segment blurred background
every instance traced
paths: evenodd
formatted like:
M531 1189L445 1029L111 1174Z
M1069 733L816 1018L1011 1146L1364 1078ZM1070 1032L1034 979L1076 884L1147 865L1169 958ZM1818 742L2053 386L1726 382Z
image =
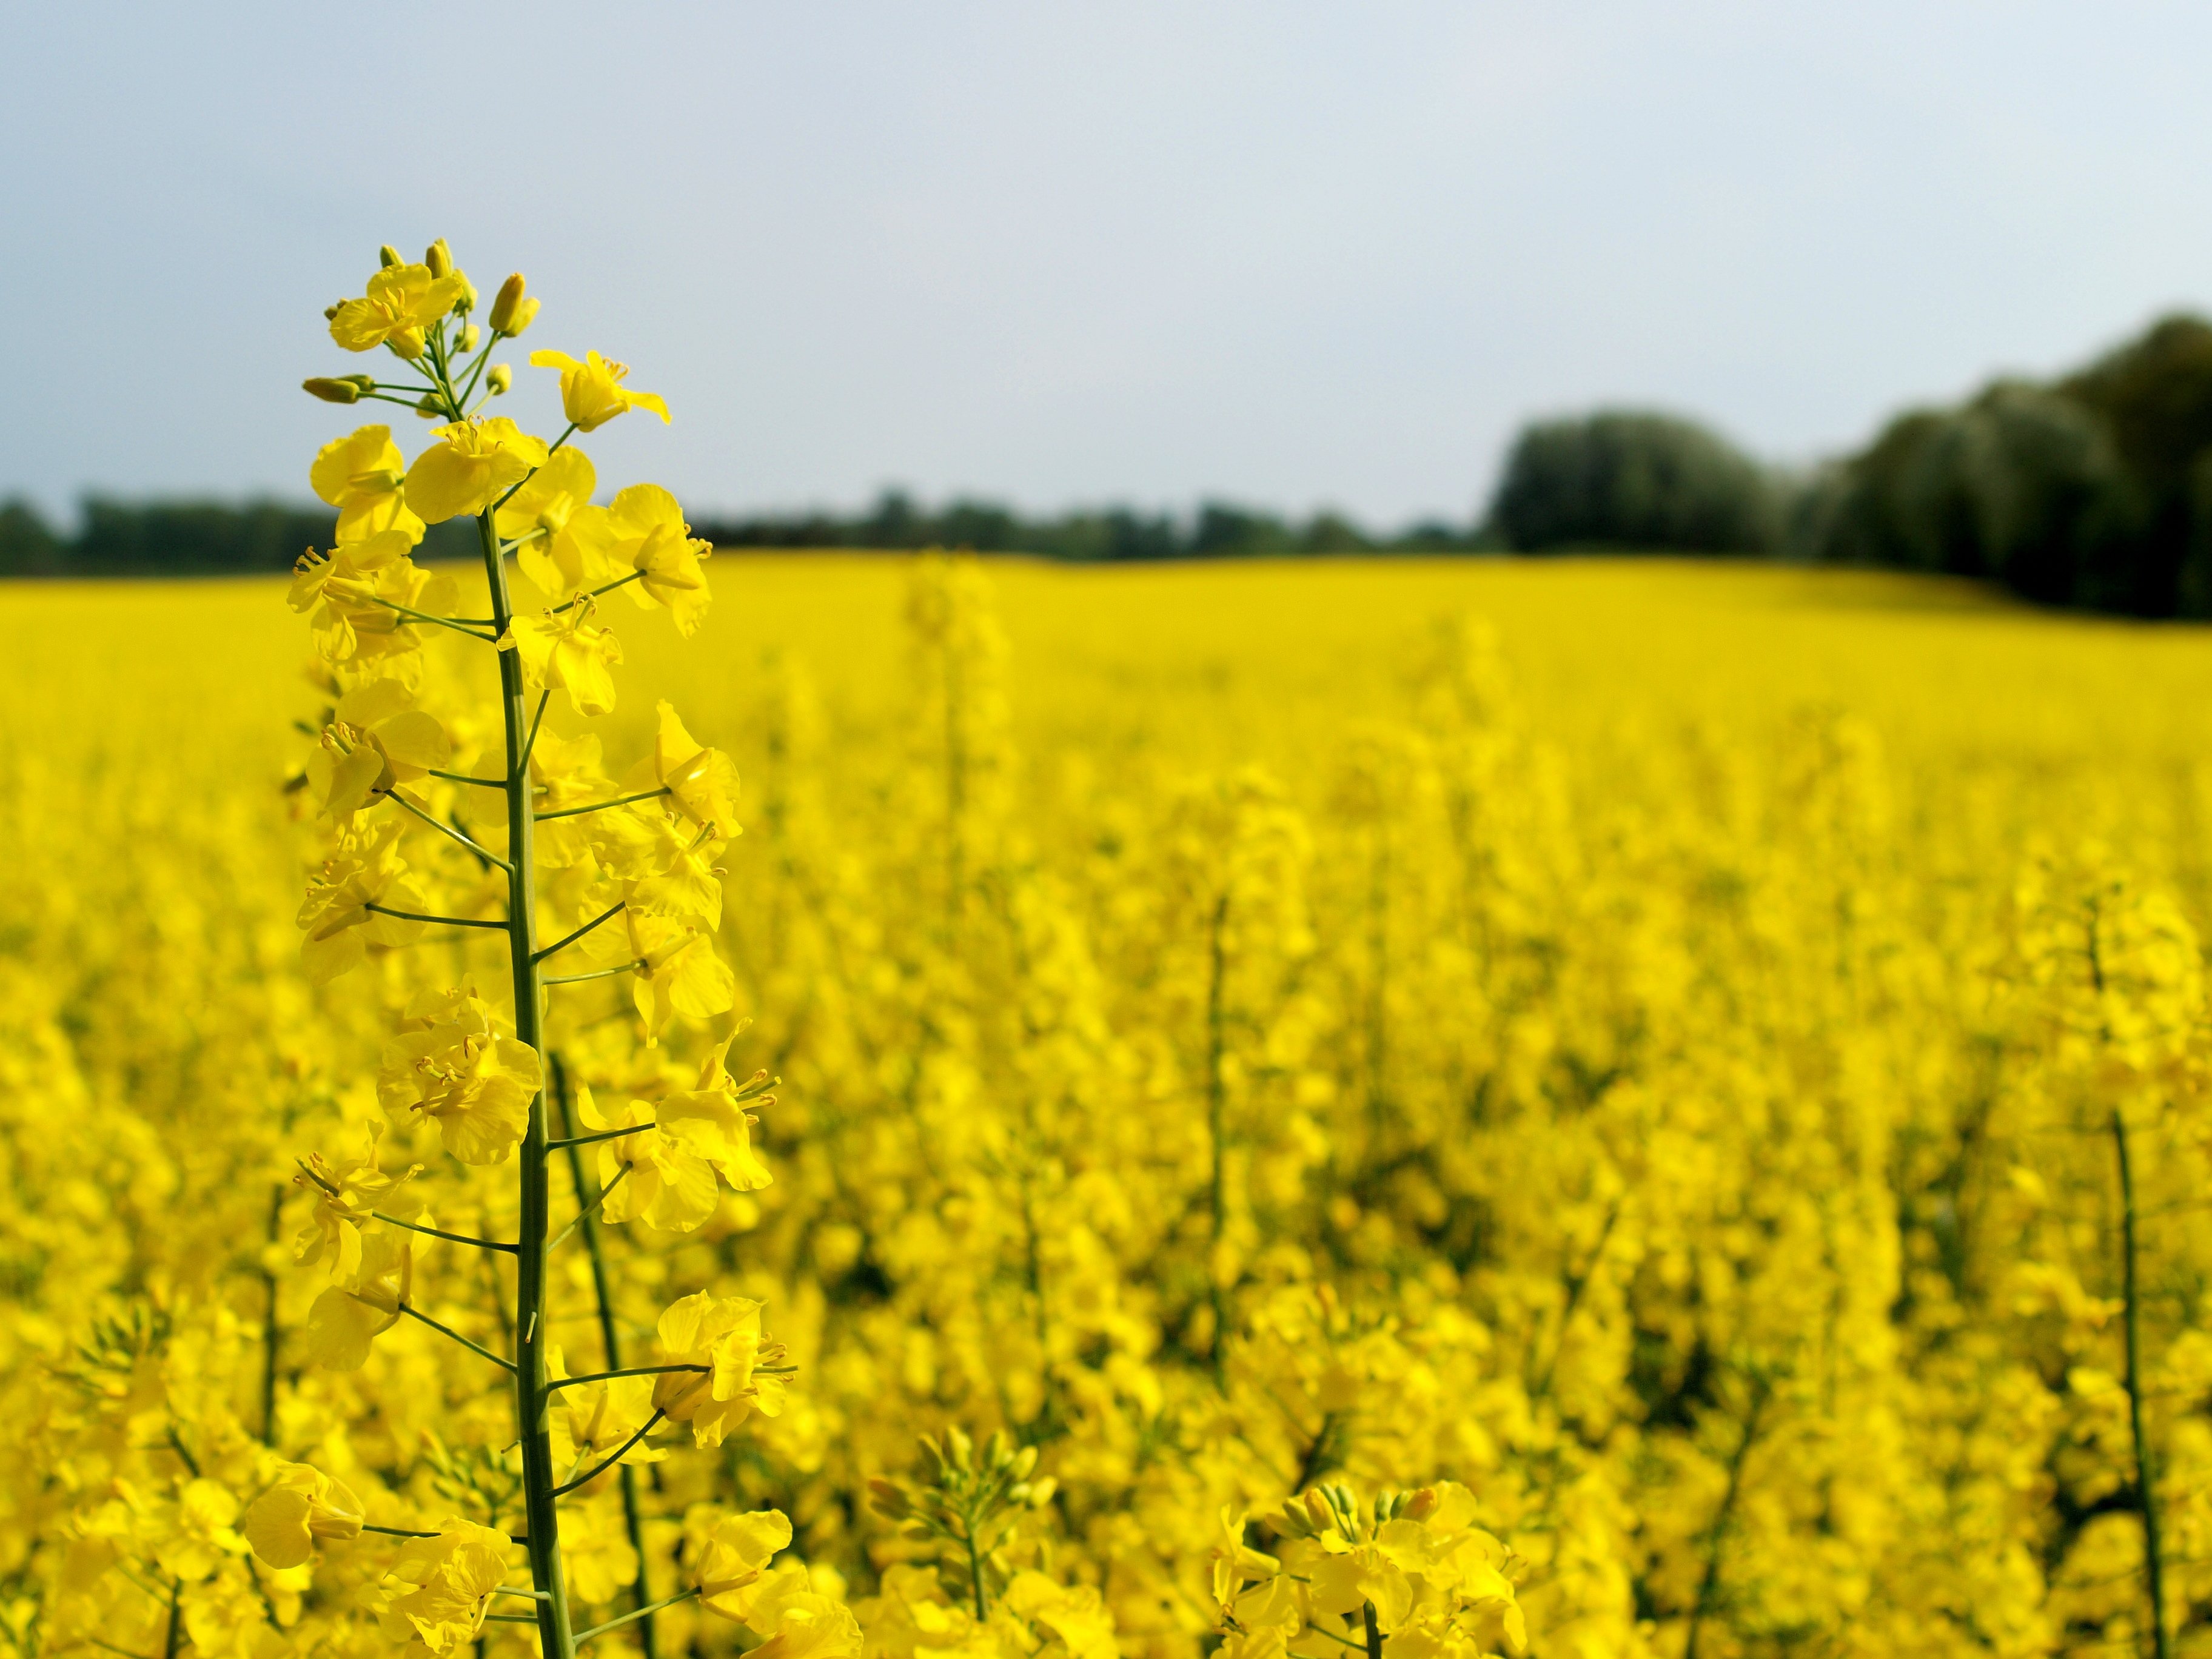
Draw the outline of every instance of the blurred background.
M1916 4L1153 4L292 6L12 8L0 26L9 75L0 292L17 405L0 459L0 568L18 574L281 568L324 528L297 461L330 428L297 380L348 367L301 295L359 293L383 240L410 253L442 234L484 291L520 268L547 308L528 345L607 351L675 408L675 425L623 422L595 441L611 473L663 481L723 543L898 547L941 542L1073 558L1626 547L1892 564L1992 577L2034 599L2157 616L2212 611L2212 331L2196 317L2212 277L2212 137L2197 88L2212 14L2184 5Z

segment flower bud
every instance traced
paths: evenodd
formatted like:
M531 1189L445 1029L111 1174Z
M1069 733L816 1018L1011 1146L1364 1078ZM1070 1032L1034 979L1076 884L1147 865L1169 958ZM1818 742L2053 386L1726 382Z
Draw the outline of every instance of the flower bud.
M389 244L381 246L380 252L380 266L384 268L396 267L403 262L395 247Z
M471 322L462 329L458 338L456 348L458 353L465 355L476 349L481 340L481 331L478 326Z
M353 380L313 377L302 381L303 390L317 398L335 404L349 404L358 401L362 390Z
M473 311L478 301L478 291L464 273L458 276L461 285L461 294L455 305L455 312L465 314Z
M522 274L515 271L507 278L497 291L489 314L490 325L497 333L508 334L520 332L514 325L518 310L523 301L526 284Z
M893 1521L905 1520L911 1512L911 1506L905 1494L893 1483L881 1478L871 1478L867 1483L874 1505L879 1514Z
M453 268L449 249L444 239L441 237L426 250L423 263L428 266L433 279L441 278L450 274Z
M1012 1460L1011 1468L1014 1479L1018 1480L1025 1480L1036 1467L1038 1458L1038 1449L1034 1444L1022 1449Z
M486 382L491 396L502 396L510 390L513 381L513 366L501 362L492 367L488 373Z
M527 329L538 313L540 302L535 296L520 300L514 310L509 324L502 331L510 337L517 337Z
M443 417L445 412L433 394L425 394L415 405L418 416L427 419L439 419Z
M1432 1487L1422 1487L1409 1494L1401 1513L1407 1518L1416 1521L1425 1521L1437 1510L1439 1504L1438 1495Z

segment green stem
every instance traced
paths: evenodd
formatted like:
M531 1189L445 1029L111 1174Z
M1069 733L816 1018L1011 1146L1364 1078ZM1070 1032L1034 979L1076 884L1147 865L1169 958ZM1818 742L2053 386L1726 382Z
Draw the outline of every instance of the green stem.
M1382 1659L1383 1642L1379 1629L1376 1611L1371 1602L1363 1601L1362 1607L1367 1659Z
M598 1635L638 1620L649 1620L650 1614L663 1608L693 1598L701 1593L694 1589L640 1607L578 1634L575 1639L580 1644ZM648 1638L647 1644L648 1659L652 1650Z
M547 1295L550 1193L544 1152L548 1135L546 1097L542 1088L532 1098L518 1165L520 1222L517 1253L514 1377L530 1566L534 1587L548 1593L537 1610L542 1659L574 1659L574 1647L561 1559L546 1384L546 1350L550 1334ZM511 787L507 793L510 968L517 1039L541 1054L546 1051L542 1026L544 999L538 970L532 800L526 788ZM519 651L498 652L507 768L511 782L524 779L538 725L529 714ZM494 508L478 515L479 533L496 636L507 635L513 616L505 566L499 555ZM542 719L546 699L540 697L536 717Z
M602 595L642 579L644 572L637 571L583 593L576 595L560 604L549 608L548 614L557 615Z
M971 1571L971 1583L976 1618L979 1623L988 1620L988 1607L981 1563L974 1522L972 1516L968 1519L964 1527L964 1540Z
M536 954L536 959L541 963L565 949L623 911L626 907L626 901L616 904L605 912L577 928L552 945L542 948Z
M409 800L395 788L388 793L388 797L405 810L458 844L489 866L505 871L511 870L507 861L485 848L467 836L445 823Z
M264 1269L265 1295L262 1349L261 1402L262 1427L261 1438L264 1445L274 1448L279 1364L278 1282L276 1275ZM269 1242L273 1245L278 1237L285 1186L280 1183L272 1188L267 1229Z
M665 786L658 788L584 805L536 814L536 820L540 822L592 813L672 793Z
M586 1199L587 1182L582 1155L575 1140L568 1073L563 1058L556 1053L550 1056L550 1074L579 1215L570 1227L581 1229L591 1267L605 1362L610 1368L620 1368L622 1360L608 1269L595 1212L605 1194L595 1192ZM638 1634L643 1659L657 1659L657 1640L651 1614L649 1571L635 1468L625 1463L618 1470L627 1534L638 1563L633 1592L641 1622ZM610 1369L608 1377L631 1373Z
M550 977L544 980L543 984L548 987L569 985L623 975L648 965L642 958L634 960L610 968L577 975Z
M665 1407L656 1407L653 1414L612 1453L584 1474L574 1477L554 1488L554 1496L558 1497L583 1486L615 1465L647 1436L665 1417Z
M1223 1388L1226 1307L1218 1266L1225 1224L1224 1147L1225 1115L1225 1081L1224 1074L1225 1041L1224 988L1225 975L1224 933L1231 897L1224 888L1212 912L1210 929L1206 1083L1211 1164L1209 1188L1210 1241L1206 1272L1213 1322L1208 1358L1217 1388Z
M672 1365L625 1368L553 1380L549 1385L549 1390L624 1377L653 1376L684 1373L704 1373L711 1371L710 1366L695 1364L675 1364Z
M479 1356L512 1372L516 1369L512 1363L410 1304L399 1304L398 1311L413 1318L445 1335Z
M2121 1195L2124 1315L2125 1383L2135 1459L2137 1492L2143 1530L2147 1586L2152 1609L2154 1659L2168 1659L2169 1645L2163 1582L2163 1565L2154 1462L2148 1441L2142 1411L2140 1310L2137 1278L2138 1255L2136 1208L2128 1130L2122 1112L2116 1105L2111 1115Z
M1763 1376L1753 1379L1751 1401L1739 1442L1730 1460L1725 1490L1706 1537L1707 1553L1695 1603L1689 1621L1682 1659L1697 1659L1703 1623L1719 1602L1724 1540L1741 1495L1744 1469L1756 1438L1771 1385Z
M579 1136L567 1136L548 1143L548 1151L562 1148L572 1148L648 1132L658 1127L657 1123L646 1123L605 1130Z
M371 600L412 620L443 627L488 643L497 637L464 625L459 619L444 617L420 611L378 596L369 595Z
M370 902L362 907L368 912L428 924L507 931L509 924L504 921L438 915L398 910Z
M580 1226L587 1224L596 1226L595 1215L605 1200L636 1167L632 1164L626 1164L612 1181L599 1191L597 1194L548 1245L549 1250L565 1242L568 1237Z
M454 1233L402 1220L373 1210L370 1214L376 1219L406 1230L448 1241L471 1245L484 1249L510 1253L515 1252L517 1245Z

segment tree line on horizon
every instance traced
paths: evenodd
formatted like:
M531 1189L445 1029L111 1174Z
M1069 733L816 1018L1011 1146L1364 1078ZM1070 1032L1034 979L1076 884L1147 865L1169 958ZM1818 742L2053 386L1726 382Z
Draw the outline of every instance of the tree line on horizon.
M962 498L933 509L893 489L852 515L822 511L708 519L693 528L720 546L790 550L963 548L1091 563L1225 557L1602 551L1735 556L1887 567L1994 580L2034 601L2149 617L2212 617L2212 322L2174 314L2083 368L2048 382L2001 377L1958 405L1910 410L1890 421L1863 449L1804 472L1765 465L1701 422L1670 413L1617 409L1526 424L1513 441L1486 508L1467 525L1434 521L1377 534L1332 511L1302 520L1215 500L1188 515L1115 507L1029 518L1000 503ZM90 497L73 532L58 530L24 500L0 501L0 577L246 573L281 570L330 534L327 509L280 501L123 501ZM427 556L472 557L475 547L445 525L429 532Z

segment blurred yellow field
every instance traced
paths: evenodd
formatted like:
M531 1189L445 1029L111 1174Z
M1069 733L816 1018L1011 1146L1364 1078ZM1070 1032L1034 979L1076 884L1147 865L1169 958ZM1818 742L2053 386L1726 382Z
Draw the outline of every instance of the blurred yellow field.
M603 1322L580 1247L556 1250L547 1322L570 1375L615 1369L617 1344L678 1354L667 1315L700 1293L763 1304L754 1381L722 1431L659 1393L640 1462L590 1468L646 1411L598 1382L553 1412L555 1450L588 1471L560 1524L578 1628L622 1617L638 1576L673 1606L602 1634L592 1650L806 1652L807 1606L852 1609L872 1655L1267 1656L1273 1560L1314 1548L1285 1505L1319 1482L1431 1495L1359 1547L1351 1611L1457 1584L1461 1622L1398 1646L1544 1654L2108 1653L2148 1638L2139 1448L2160 1495L2168 1612L2212 1600L2208 1048L2199 940L2212 909L2212 635L2039 615L1961 586L1861 573L1638 561L1219 563L1104 569L848 556L715 557L713 611L680 646L665 616L606 606L623 651L605 775L653 778L659 700L743 775L720 888L694 910L736 977L732 1009L659 1021L620 975L554 992L544 1047L576 1127L695 1097L725 1036L728 1075L781 1078L750 1133L773 1184L707 1175L704 1212L595 1147L553 1180L556 1233L596 1179L616 1284ZM423 994L501 982L505 939L435 928L311 986L295 913L331 848L305 765L333 702L279 582L0 589L0 1304L1 1598L16 1652L526 1651L522 1621L393 1624L395 1559L461 1523L521 1536L511 1389L428 1321L506 1352L499 1261L418 1231L514 1238L512 1186L392 1079L392 1032L434 1025ZM453 836L500 847L465 786L498 731L452 702L450 762L419 778L434 832L372 797L440 915L475 915L500 886ZM1021 1492L974 1561L913 1526L921 1435L1020 1447ZM768 1508L794 1531L750 1636L699 1574ZM273 1565L264 1500L301 1467L340 1483L364 1514ZM412 1233L332 1210L294 1160L337 1170L367 1147L417 1207ZM548 935L601 902L584 854L541 827ZM348 1352L327 1297L376 1296L357 1253L391 1247L397 1302ZM427 651L422 702L477 674L489 657L459 638ZM1294 1654L1332 1651L1337 1606L1304 1574ZM585 726L555 701L547 752Z

